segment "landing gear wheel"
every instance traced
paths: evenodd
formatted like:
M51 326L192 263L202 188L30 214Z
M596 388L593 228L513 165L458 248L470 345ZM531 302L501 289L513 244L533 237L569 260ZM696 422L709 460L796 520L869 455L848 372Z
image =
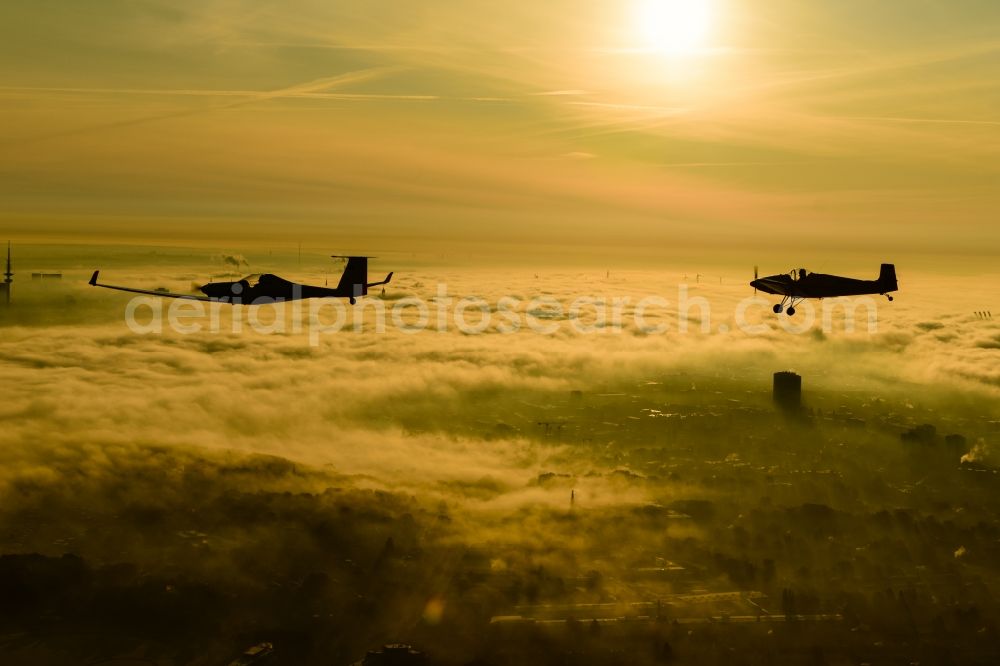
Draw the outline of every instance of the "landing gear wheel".
M891 296L889 296L887 297L890 302L891 302L895 299Z
M787 315L791 317L792 316L794 316L795 312L795 308L793 307L789 307L787 310Z
M783 306L780 304L775 304L773 307L773 312L776 314L780 314L783 310Z
M354 297L350 297L349 301L351 305L355 305L356 303L356 298Z

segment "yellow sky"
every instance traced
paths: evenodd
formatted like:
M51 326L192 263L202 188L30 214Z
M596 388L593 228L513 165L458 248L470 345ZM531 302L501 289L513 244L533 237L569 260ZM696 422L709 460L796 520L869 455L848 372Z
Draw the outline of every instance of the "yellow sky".
M858 251L982 253L1000 241L996 215L1000 198L1000 41L995 36L1000 4L990 0L814 0L549 0L542 2L333 0L47 0L0 5L0 236L24 240L47 238L220 241L235 233L246 243L273 243L276 236L308 237L311 242L402 248L461 243L705 248L736 252L748 247L794 252L820 245Z

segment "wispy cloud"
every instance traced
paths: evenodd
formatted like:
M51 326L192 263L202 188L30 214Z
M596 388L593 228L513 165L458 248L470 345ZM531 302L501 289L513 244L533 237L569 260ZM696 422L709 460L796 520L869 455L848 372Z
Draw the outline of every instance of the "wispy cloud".
M772 230L796 230L799 215L825 225L832 240L844 225L862 235L874 233L869 221L881 215L886 226L935 217L954 221L942 242L968 244L973 229L996 201L983 193L1000 151L988 102L995 86L997 41L962 23L932 42L920 36L936 27L915 23L890 45L826 5L758 9L737 1L720 14L716 43L690 58L674 59L637 46L620 3L521 4L499 17L488 3L430 0L372 19L371 3L295 0L284 6L220 2L148 3L128 14L83 14L59 27L52 40L22 45L36 56L1 69L0 141L10 154L2 167L15 214L110 213L146 204L150 220L170 210L249 217L311 219L321 211L351 219L374 206L388 217L392 202L420 207L412 219L456 219L489 211L515 229L525 217L587 219L586 202L600 201L601 214L619 216L629 224L687 232L685 219L736 231L749 218ZM551 157L593 154L601 160L560 160L561 174L532 167ZM909 16L904 3L893 1L878 16ZM580 234L595 234L601 225L584 224Z
M246 105L285 98L303 97L325 94L321 91L374 79L397 69L381 67L347 73L313 80L274 90L257 92L243 91L208 91L174 90L153 92L148 89L133 90L129 89L109 89L90 91L117 94L163 94L172 96L223 97L237 97L242 99L205 108L189 109L76 128L1 142L10 145L30 144L80 134L86 134L199 115L216 111L235 109ZM86 89L43 89L47 92L86 92Z

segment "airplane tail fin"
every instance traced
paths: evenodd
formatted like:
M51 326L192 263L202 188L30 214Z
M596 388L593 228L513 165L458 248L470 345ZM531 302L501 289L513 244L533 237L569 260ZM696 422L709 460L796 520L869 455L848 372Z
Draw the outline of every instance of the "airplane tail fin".
M882 264L881 267L878 282L885 292L898 290L898 286L894 264Z
M362 296L367 294L367 277L368 257L355 256L341 257L346 258L347 262L343 273L340 279L337 289L342 292L354 296Z

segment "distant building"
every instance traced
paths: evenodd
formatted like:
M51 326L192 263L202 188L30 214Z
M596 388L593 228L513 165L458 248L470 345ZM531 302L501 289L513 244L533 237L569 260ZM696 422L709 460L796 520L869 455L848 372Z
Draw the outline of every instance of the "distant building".
M228 666L251 666L257 664L261 664L268 660L274 653L273 644L266 642L248 648L241 656L231 662Z
M964 453L968 452L969 449L967 440L965 436L958 434L950 434L945 437L945 446L949 449L956 452Z
M773 399L776 405L781 408L788 411L798 411L801 407L801 377L795 373L787 371L774 373L773 380Z
M425 666L429 663L424 653L420 652L405 644L388 644L379 650L369 651L362 661L356 662L355 666Z
M53 273L39 272L34 272L31 274L32 280L45 280L62 279L62 273L58 272Z
M921 424L910 429L900 435L900 439L905 443L918 444L930 446L936 444L938 440L938 434L935 426L930 424Z

